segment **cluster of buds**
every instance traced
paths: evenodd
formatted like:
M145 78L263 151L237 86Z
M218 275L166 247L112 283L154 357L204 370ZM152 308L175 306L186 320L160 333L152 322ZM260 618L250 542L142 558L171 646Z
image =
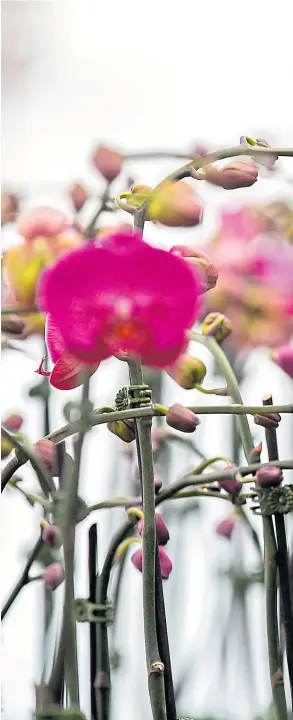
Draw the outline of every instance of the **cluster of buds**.
M156 530L158 545L160 564L162 579L168 579L169 576L172 570L172 563L164 547L169 542L169 531L162 517L159 513L156 513L155 520L156 518ZM134 566L142 573L143 551L143 546L132 555L131 560ZM143 517L141 517L137 526L139 535L142 537L144 524Z

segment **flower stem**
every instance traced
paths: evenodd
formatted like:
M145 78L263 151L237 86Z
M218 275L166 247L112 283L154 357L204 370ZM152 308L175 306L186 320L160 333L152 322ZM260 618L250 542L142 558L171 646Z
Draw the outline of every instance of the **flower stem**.
M1 619L2 621L21 590L29 581L29 572L31 567L33 563L36 559L41 548L43 543L42 537L39 537L30 554L27 560L26 564L22 573L19 579L13 589L1 612Z
M107 209L107 203L109 199L110 190L111 182L108 182L104 192L101 199L100 205L89 223L85 231L85 237L90 238L94 238L96 234L96 223L101 214Z
M284 687L283 674L280 665L277 614L277 570L276 557L277 551L272 519L268 517L263 517L264 544L265 548L264 565L265 594L266 604L267 631L269 662L271 684L274 702L274 707L276 715L276 720L287 720L287 711Z
M96 675L94 684L95 686L95 696L98 720L108 720L109 714L110 692L110 671L107 624L104 622L96 624ZM97 577L96 590L96 601L98 604L105 605L107 601L108 588L110 575L117 549L127 536L136 522L135 518L127 521L122 525L114 536L109 547L104 563L101 575Z
M96 587L97 561L97 526L95 522L89 529L88 538L88 564L89 586L89 601L95 603ZM96 629L94 624L90 622L89 634L90 632L90 688L91 714L92 720L98 720L94 683L96 674Z
M23 462L14 456L7 464L4 468L1 475L1 491L2 493L6 486L8 484L15 472L17 472L20 467L24 464L25 460Z
M207 347L213 355L227 383L228 390L234 402L243 405L243 402L236 376L224 352L214 337L203 336L192 331L190 335L192 339L199 342ZM246 415L237 417L237 426L240 435L246 458L248 461L249 454L254 447L252 436Z
M281 614L284 626L285 634L287 661L289 678L292 702L293 702L293 622L292 601L290 591L290 586L288 562L288 555L286 533L284 518L282 514L276 513L275 518L275 523L277 543L277 564L279 573L279 577L281 601ZM265 429L266 440L269 459L271 461L280 459L279 458L276 428ZM271 395L263 399L264 406L272 406L272 397Z
M37 458L32 449L22 442L19 441L14 435L7 431L5 427L1 426L1 432L4 436L14 447L19 458L20 464L24 464L29 459L38 477L42 489L45 495L55 491L55 486L50 474L42 462ZM19 468L15 468L14 472Z
M63 531L64 543L65 577L65 592L63 614L65 641L65 676L70 698L71 706L79 705L79 693L78 672L76 638L76 625L73 614L74 590L74 560L75 538L75 520L82 450L85 435L89 427L89 408L88 404L90 376L87 375L83 384L81 408L81 430L78 438L75 443L74 452L74 462L73 473L68 472L65 478L66 508Z

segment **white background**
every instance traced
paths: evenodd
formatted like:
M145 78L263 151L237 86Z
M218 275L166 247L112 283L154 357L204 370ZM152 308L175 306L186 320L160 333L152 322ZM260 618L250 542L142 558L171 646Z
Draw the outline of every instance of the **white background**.
M242 133L264 137L280 145L292 145L292 35L293 7L291 1L281 0L276 4L259 1L242 3L211 0L174 3L150 0L146 3L85 0L33 1L2 1L2 186L20 191L28 205L48 203L67 208L66 184L74 180L85 180L93 190L102 188L90 166L89 157L93 144L107 141L126 151L175 148L181 151L201 141L212 147L235 145ZM224 515L219 503L205 511L207 518L195 538L193 528L186 527L186 567L174 571L166 586L167 610L176 582L182 581L182 572L189 583L188 597L182 597L181 623L170 616L174 675L178 672L188 645L194 643L200 657L201 675L189 684L182 713L216 712L234 720L247 720L252 711L250 694L237 686L237 646L231 670L229 697L214 678L216 661L210 638L192 635L214 616L213 578L219 552L211 541L213 519ZM34 700L33 683L38 680L39 652L37 616L41 611L39 590L34 586L25 590L6 621L2 637L3 717L7 720L28 720ZM123 621L118 640L125 654L124 667L115 680L114 720L150 719L144 670L141 607L141 577L130 568L125 596ZM1 577L4 596L19 573L25 552L35 540L38 524L38 516L8 490L2 503ZM41 349L36 339L26 346L33 357L7 353L3 358L1 399L3 416L11 409L23 410L26 421L25 428L33 441L39 437L41 420L37 401L27 401L26 391L33 383ZM92 444L83 465L82 494L90 503L109 496L109 479L120 457L120 443L103 429L94 430L88 444ZM201 232L181 231L179 242L207 238L217 207L244 199L292 196L292 186L279 179L262 179L255 188L230 194L210 189L198 190L209 206ZM257 402L271 389L276 402L288 402L293 387L274 367L259 361L266 355L261 352L249 362L245 400ZM251 608L254 619L254 640L259 642L254 662L258 689L253 711L262 711L268 696L262 603L253 596ZM96 405L112 403L116 389L124 383L122 366L114 359L102 365L93 382L93 399ZM204 419L198 434L204 453L229 453L226 419ZM130 164L126 172L145 184L154 184L173 168L175 162ZM86 525L79 528L80 549L77 561L77 595L86 596ZM82 706L86 714L87 653L85 633L80 631ZM280 455L286 457L290 451L292 424L287 416L280 428ZM179 232L147 228L147 237L152 241L172 245ZM63 423L62 410L64 395L54 391L51 405L53 429ZM185 394L166 379L164 390L166 402L186 401ZM100 524L100 555L104 554L109 515L104 511ZM3 232L4 246L16 240L14 232ZM173 460L173 475L183 468L175 456ZM125 487L115 486L115 494L123 494ZM27 469L23 473L32 487L32 479ZM289 171L290 161L282 161L282 167ZM195 352L206 359L202 347ZM187 402L199 401L196 393ZM230 558L226 549L225 562Z

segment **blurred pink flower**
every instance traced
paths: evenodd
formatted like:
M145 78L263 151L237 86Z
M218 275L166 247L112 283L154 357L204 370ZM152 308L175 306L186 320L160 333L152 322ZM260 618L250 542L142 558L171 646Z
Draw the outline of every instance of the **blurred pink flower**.
M236 347L252 347L266 345L274 347L288 342L293 331L293 246L281 235L271 231L262 232L266 219L249 217L249 212L244 208L234 213L225 215L219 232L206 249L212 262L217 266L219 273L217 287L206 296L206 304L210 310L216 310L228 315L232 323L233 333L231 340Z
M62 212L53 208L47 207L37 207L29 210L19 217L17 224L17 231L28 241L33 240L36 236L49 237L58 235L73 225L68 217Z
M46 586L54 590L62 583L65 577L65 573L64 569L60 563L56 562L46 567L43 571L42 576Z
M219 536L224 537L228 539L230 539L235 528L236 522L235 516L231 516L226 518L219 523L218 524L216 528L216 532Z
M199 313L200 305L201 278L196 276L181 259L167 252L150 246L142 240L140 232L120 231L104 239L103 246L89 245L67 254L44 272L41 278L38 295L40 308L51 315L52 323L57 327L69 353L86 363L94 364L114 354L126 352L131 356L140 357L144 364L163 368L175 361L186 345L185 330L191 327Z
M82 374L84 370L89 370L94 373L99 364L88 366L82 361L78 360L74 357L66 350L66 346L58 329L54 324L49 314L46 319L46 342L49 353L54 365L53 371L47 371L43 370L44 357L36 373L50 378L50 384L54 387L61 390L69 390L79 386L83 382L83 378Z
M271 352L271 357L276 364L286 373L293 379L293 346L284 345L279 347L274 351Z

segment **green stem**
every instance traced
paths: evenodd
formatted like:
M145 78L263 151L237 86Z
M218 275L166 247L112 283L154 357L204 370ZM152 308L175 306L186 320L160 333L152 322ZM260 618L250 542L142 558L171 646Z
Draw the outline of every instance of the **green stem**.
M213 355L219 368L226 379L228 390L234 402L235 403L243 405L243 402L236 376L224 352L221 347L217 342L214 337L203 336L193 331L190 334L191 338L207 347ZM253 440L246 415L237 418L237 426L241 439L247 461L249 458L249 454L254 447Z
M5 427L1 426L1 432L16 450L16 452L19 456L19 461L22 466L29 459L37 475L42 489L46 495L55 492L55 486L50 474L42 462L37 458L32 449L25 444L16 439L14 435L7 431Z
M275 461L264 463L257 463L232 469L215 471L204 475L200 474L193 475L191 474L174 483L164 490L161 490L155 499L155 504L157 505L173 496L186 487L212 483L222 480L232 479L238 473L244 477L255 472L262 467L278 467L289 470L293 469L293 459L285 461ZM97 510L118 507L134 507L142 504L142 497L126 498L117 497L106 500L88 507L88 514ZM254 481L254 476L249 480L252 484ZM225 497L216 493L215 496L220 497ZM248 518L245 517L248 523Z
M287 720L287 711L284 687L283 675L280 664L277 613L277 568L276 557L277 551L272 519L267 517L263 517L264 545L265 556L264 557L264 571L265 589L268 647L270 674L276 720Z
M92 218L87 227L85 231L85 237L90 238L94 238L96 233L96 223L101 214L107 209L107 203L109 199L110 188L111 186L111 182L108 182L104 192L101 198L101 202L99 207Z
M22 573L19 579L13 589L1 612L1 620L3 620L8 611L22 589L29 581L29 572L31 567L33 563L36 559L42 546L43 541L41 536L37 541L30 554L27 560L26 564Z
M7 464L4 468L1 475L1 491L2 493L6 486L10 481L15 472L17 472L20 467L24 464L25 460L23 462L14 456Z
M109 714L110 692L110 685L111 681L110 674L109 651L108 644L108 632L106 623L97 623L96 630L96 673L95 688L96 704L99 720L108 720ZM97 603L103 605L107 603L108 588L110 575L117 549L122 542L129 534L133 526L137 523L136 518L125 522L119 529L113 537L106 556L101 574L97 579L96 593Z
M68 473L65 480L66 504L66 509L63 532L64 542L65 578L65 591L63 615L65 640L65 675L70 698L71 706L79 705L79 695L78 672L76 640L76 625L73 614L74 592L74 576L75 520L79 481L82 450L85 436L89 428L88 420L89 410L88 403L90 376L88 375L85 379L82 392L81 413L81 418L82 428L75 444L74 461L73 473Z
M130 418L136 419L146 417L152 417L164 415L166 408L162 411L162 406L154 404L152 406L126 410L101 413L99 409L91 414L90 421L92 427L117 420L129 419ZM212 414L219 414L244 415L249 414L253 415L258 414L265 415L268 411L262 406L248 406L240 404L235 404L224 406L217 405L205 406L193 406L189 408L197 414L209 415ZM50 439L56 444L61 442L75 433L80 432L81 426L81 421L77 420L67 424L56 431L49 434L46 439ZM293 403L283 405L275 405L270 408L270 412L289 413L293 413Z

